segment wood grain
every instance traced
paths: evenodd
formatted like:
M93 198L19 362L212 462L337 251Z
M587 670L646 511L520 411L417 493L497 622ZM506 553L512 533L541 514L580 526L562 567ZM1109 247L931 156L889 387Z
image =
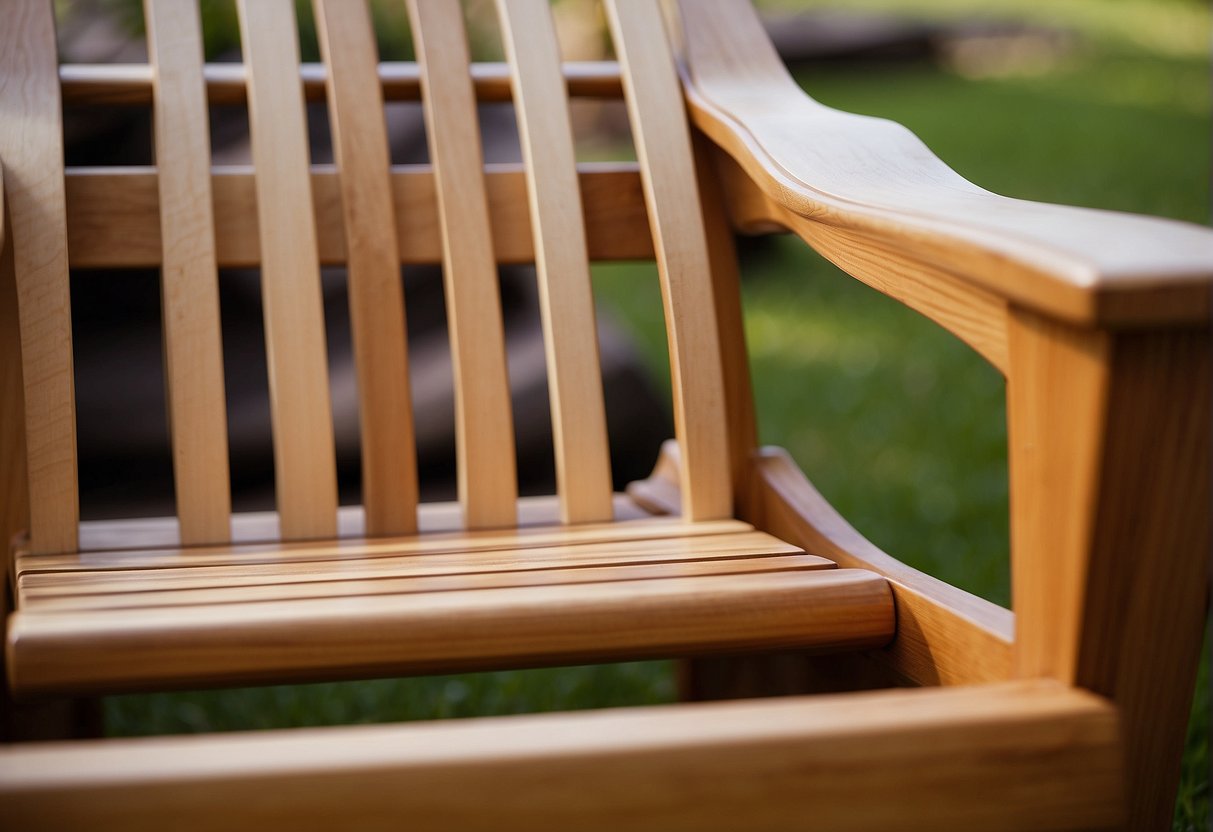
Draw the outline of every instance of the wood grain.
M408 371L404 303L390 179L390 164L383 101L376 75L377 53L369 11L364 2L318 1L315 10L320 46L328 71L329 118L338 169L348 262L348 293L358 391L362 474L362 494L368 535L401 534L415 531L418 490L415 440Z
M334 443L316 237L308 175L309 155L302 94L297 75L298 49L293 4L288 0L240 0L238 7L244 53L249 67L249 115L256 183L271 410L274 440L275 484L283 538L288 539L331 537L336 533L337 494Z
M884 579L868 571L827 569L725 574L380 595L73 612L16 611L10 618L8 643L12 689L24 693L153 689L169 686L232 685L459 671L551 664L570 664L758 649L853 649L878 646L890 639L894 628L893 602Z
M421 76L428 142L438 198L448 321L455 388L457 473L459 493L469 529L514 525L517 482L512 413L504 348L502 316L483 173L483 160L461 7L443 0L409 0L408 8Z
M1096 696L1046 683L1015 683L955 689L932 689L448 721L424 725L376 726L12 747L0 750L0 810L13 830L83 825L100 830L263 828L320 829L347 826L378 831L410 826L475 830L571 828L582 830L777 830L799 825L846 831L966 829L973 832L1113 828L1122 819L1115 710Z
M209 129L203 80L201 23L194 0L144 0L149 56L154 72L154 131L163 258L161 274L166 380L176 499L183 544L220 543L230 539L231 496L228 460L227 425L210 168Z
M560 52L547 0L502 0L497 4L503 39L512 72L513 92L527 180L547 365L557 486L565 523L596 522L610 519L612 482L595 313L570 120L564 82L560 74Z
M1209 506L1213 498L1210 434L1213 430L1212 347L1207 329L1111 334L1077 330L1021 310L1012 319L1008 412L1011 477L1012 588L1018 623L1014 665L1019 675L1046 674L1109 696L1121 712L1128 765L1130 829L1166 829L1171 821L1208 603L1208 556L1213 543Z
M620 60L633 137L641 169L661 283L670 356L676 434L683 454L682 479L683 516L692 521L731 516L733 509L724 386L709 259L689 135L680 88L659 8L654 4L606 2L616 52Z
M686 94L694 122L737 161L770 198L795 215L816 223L875 237L910 258L944 270L1002 298L1075 323L1138 326L1169 321L1208 321L1213 303L1213 230L1181 222L1008 199L977 187L951 170L902 125L823 107L803 93L782 64L751 5L745 0L683 0L681 4L688 78Z
M67 204L70 265L75 268L158 267L162 261L156 176L153 168L106 168L69 168L67 172ZM652 259L653 251L638 169L634 162L578 164L589 255L594 261ZM212 182L215 207L218 263L222 268L258 267L261 256L255 187L251 167L215 167ZM443 262L436 192L432 169L424 165L393 166L391 184L400 260L406 264ZM498 263L523 264L535 261L523 168L516 164L493 164L485 167L494 253ZM333 166L312 167L312 189L320 260L323 265L343 265L348 260L339 179Z
M151 102L152 75L147 64L64 64L59 68L64 100L70 103L144 105ZM570 97L620 99L622 91L618 65L613 61L574 61L562 63L562 72ZM247 69L242 63L205 64L204 71L209 102L213 104L240 104L246 101ZM415 101L421 98L420 71L415 63L383 62L378 65L378 78L386 101ZM508 102L512 95L510 71L505 63L471 63L470 72L477 100L487 102ZM322 101L326 93L327 72L324 64L304 63L299 69L306 99L310 101Z
M27 472L30 545L35 551L68 551L76 549L79 514L71 319L63 165L63 143L53 8L41 0L16 0L5 7L5 25L0 31L0 158L4 165L4 199L7 218L7 246L11 251L20 331Z

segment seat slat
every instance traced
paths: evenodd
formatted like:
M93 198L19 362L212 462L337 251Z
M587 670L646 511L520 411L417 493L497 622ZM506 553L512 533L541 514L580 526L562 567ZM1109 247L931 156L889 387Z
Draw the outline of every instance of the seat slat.
M49 572L148 569L266 563L285 564L332 560L361 560L410 554L473 553L508 549L568 546L599 541L636 541L675 537L686 539L754 531L751 525L737 520L708 521L692 524L660 516L629 519L606 524L559 525L557 511L548 510L542 524L497 530L452 531L459 518L439 517L439 530L424 531L420 536L367 539L356 536L341 540L274 543L255 542L239 545L182 549L168 543L139 549L140 534L151 536L132 524L123 524L128 531L116 531L114 535L132 542L131 547L70 554L30 554L18 549L15 575ZM423 531L434 518L427 504L422 506L421 517ZM532 508L525 499L519 503L524 521ZM437 508L445 515L452 504L438 504ZM617 512L626 511L627 503L619 500ZM267 525L269 521L258 517L257 523ZM259 538L266 541L271 535L265 532ZM237 529L242 515L236 515Z
M224 379L210 169L209 130L202 67L203 56L200 18L195 0L145 0L145 13L149 56L154 74L154 131L158 177L161 240L163 252L162 291L165 363L177 509L184 544L219 543L229 541L231 506Z
M483 159L461 7L447 0L409 0L408 8L421 78L429 150L437 188L454 381L458 489L468 528L511 526L516 520L517 479L513 429L500 300L483 173Z
M26 452L28 464L30 548L39 552L73 551L77 544L79 508L70 296L67 247L63 141L53 5L43 0L15 0L5 4L0 37L0 157L4 169L4 194L9 226L5 245L10 246L20 321Z
M816 556L775 554L717 558L594 565L584 565L442 574L364 578L321 578L291 582L157 590L63 594L36 594L31 590L23 594L22 609L36 614L93 610L138 609L322 598L361 597L533 586L577 584L632 580L687 578L704 575L740 574L833 568L833 563Z
M512 71L514 99L527 180L547 365L557 485L565 523L594 522L610 519L612 484L595 315L566 88L560 69L560 53L547 0L498 0L498 11L506 52Z
M405 577L538 570L560 567L746 557L781 554L798 554L803 550L757 531L686 538L674 536L635 540L591 541L533 549L521 546L484 551L449 551L430 554L413 553L354 559L342 558L296 562L262 562L228 565L190 565L93 571L87 570L24 574L18 578L22 601L55 596L109 593L133 593L164 590L268 585L375 577Z
M274 445L276 491L283 539L330 537L335 534L337 497L334 442L316 236L310 187L307 135L298 71L299 57L292 0L239 0L237 7L248 74L250 131L256 178L268 366Z
M382 95L377 75L377 51L369 12L363 0L318 0L314 6L321 52L327 66L330 122L340 184L348 263L348 294L358 391L362 473L362 495L368 535L403 534L416 531L418 492L416 454L409 384L403 296L390 177L390 164Z
M662 290L669 343L676 432L683 458L681 486L684 516L693 521L730 516L733 510L724 388L709 259L684 104L658 3L605 1L614 43L620 62L629 115L651 223Z
M16 691L122 690L164 685L229 684L494 668L508 666L573 663L757 649L854 649L883 646L894 633L894 613L885 579L863 570L825 569L486 589L348 598L328 598L131 610L45 613L17 611L9 620L10 682Z

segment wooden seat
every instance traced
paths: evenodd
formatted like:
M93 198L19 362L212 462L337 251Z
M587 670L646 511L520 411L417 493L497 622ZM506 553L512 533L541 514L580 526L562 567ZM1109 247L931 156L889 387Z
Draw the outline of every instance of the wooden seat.
M565 526L551 520L509 530L432 532L408 537L170 549L109 550L65 555L17 554L17 611L9 621L11 687L21 693L56 693L346 677L459 670L761 649L852 649L882 645L893 635L893 604L885 579L867 570L843 569L733 519L688 525L675 518L637 517L612 523ZM438 504L422 509L422 526L439 525L458 513ZM523 511L536 513L551 501L530 502Z
M132 67L58 66L52 0L10 0L0 11L0 532L16 541L5 577L7 689L18 697L280 682L663 656L683 660L683 695L700 698L917 686L907 690L435 725L0 748L0 816L6 828L312 827L578 828L689 828L988 829L1161 828L1169 816L1204 620L1209 545L1213 232L1180 223L1008 200L963 181L900 126L827 109L806 96L785 71L746 0L686 0L675 4L605 1L617 63L563 64L547 0L497 0L506 64L471 64L460 3L407 0L416 63L380 64L365 2L314 0L322 64L300 64L294 0L238 0L243 64L205 65L196 0L145 0L149 64ZM932 318L1007 376L1014 612L902 565L847 525L781 450L758 448L732 233L791 231L850 274ZM80 522L70 270L138 267L160 269L166 390L177 510L174 518ZM648 478L614 494L589 264L636 258L656 261L668 338L675 437ZM275 472L275 512L232 514L218 268L260 269ZM401 266L441 262L453 373L458 502L420 505ZM497 265L535 264L551 409L556 494L520 499ZM346 266L359 419L362 505L339 508L320 265ZM152 107L156 164L137 168L64 168L62 102ZM570 125L569 96L624 98L637 162L578 164ZM384 122L384 100L422 100L430 161L392 166ZM207 104L248 104L252 166L212 166ZM511 101L518 119L522 164L484 165L476 102ZM335 164L310 165L305 100L326 102Z

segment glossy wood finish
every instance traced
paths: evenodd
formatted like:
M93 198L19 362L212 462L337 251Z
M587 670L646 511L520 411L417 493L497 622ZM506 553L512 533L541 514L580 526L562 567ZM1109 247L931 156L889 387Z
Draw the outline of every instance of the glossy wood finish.
M162 263L156 174L153 168L68 168L66 182L70 265L74 268L154 267ZM637 164L608 162L578 165L589 256L594 261L652 259L653 250ZM400 261L405 264L442 263L442 251L434 175L429 165L393 166L391 185ZM261 255L255 186L251 167L213 168L212 188L215 207L218 265L227 268L258 267ZM527 204L525 175L521 166L513 164L486 165L485 176L490 211L493 252L499 264L534 263L533 235ZM339 177L332 166L313 166L311 179L319 254L322 265L344 265L348 258Z
M898 629L896 639L866 658L883 668L883 684L964 685L1007 680L1015 676L1013 649L1016 621L1011 612L905 565L864 538L817 491L784 449L762 448L750 460L752 503L748 517L756 527L845 567L871 570L886 577L898 605ZM650 511L674 515L679 510L677 447L668 442L650 479L629 485L629 495ZM720 662L715 660L705 683L711 689L722 689ZM761 690L760 680L749 680L746 689L752 694ZM862 661L855 665L866 678L874 676Z
M35 746L19 753L0 750L0 811L14 830L86 824L98 830L181 828L397 829L402 825L475 830L570 828L589 830L778 830L805 825L832 830L1043 830L1112 828L1121 817L1115 710L1095 696L1044 682L958 688L452 721L434 724L302 730L290 732Z
M154 73L154 131L163 258L161 277L165 367L177 510L184 544L227 542L230 537L231 500L228 461L227 425L210 168L209 129L202 72L202 44L200 16L193 0L145 0L149 55Z
M683 457L682 499L684 516L692 521L731 516L733 510L724 385L709 258L688 128L680 89L660 9L654 4L607 2L606 6L616 52L620 60L633 137L641 169L661 283L671 367L675 428Z
M6 239L16 293L20 329L30 544L37 551L70 551L75 549L79 516L72 343L63 170L63 140L52 5L40 0L15 0L4 7L5 25L0 30L0 149L7 220Z
M309 155L302 94L297 82L298 48L292 0L240 0L238 7L244 53L249 66L249 112L261 246L261 270L274 449L276 495L284 539L332 537L336 530L337 485L325 333L309 177Z
M347 255L347 284L358 389L362 476L362 497L369 535L403 534L415 531L418 494L416 454L407 358L404 303L390 179L390 162L383 104L376 73L377 53L369 10L362 2L317 1L315 8L320 46L326 63L330 122L339 175Z
M1210 434L1213 430L1213 344L1207 329L1109 334L1079 330L1018 310L1013 317L1008 407L1011 477L1012 589L1017 613L1016 672L1021 676L1047 675L1108 695L1120 708L1128 763L1129 829L1164 829L1170 824L1203 633L1199 624L1207 609L1213 494Z
M151 102L152 75L148 66L139 64L62 64L60 70L63 99L69 103L144 105ZM621 98L622 90L618 64L613 61L574 61L561 64L562 73L569 95L584 98ZM205 64L203 71L207 86L208 99L211 104L240 104L246 101L247 68L241 63ZM415 101L421 98L420 70L415 63L381 62L377 70L385 101ZM510 101L512 94L510 69L503 63L476 63L469 67L476 99L485 102ZM324 64L305 63L300 66L301 81L307 101L324 100L327 76Z
M1078 324L1137 326L1180 321L1208 321L1213 305L1208 287L1213 277L1213 232L1180 222L1068 207L1048 206L998 196L969 183L941 162L908 130L893 122L845 113L820 105L805 94L786 71L748 0L681 0L687 75L686 95L695 124L735 158L768 197L794 215L814 222L822 239L835 229L852 232L848 243L871 256L882 256L887 249L936 269L942 269L983 290L1026 307ZM879 240L880 247L867 248L865 238Z
M483 159L461 7L443 0L409 0L408 8L421 77L429 151L434 168L443 252L443 267L455 389L457 471L459 494L469 528L487 528L514 525L517 482L512 413L504 348L502 316L482 166Z
M221 558L221 563L193 563L195 551L179 552L176 567L162 563L170 553L139 553L153 568L132 568L125 553L87 557L73 567L40 572L27 561L18 582L29 589L9 623L10 685L24 693L118 690L400 674L722 652L759 648L842 649L877 646L888 640L894 629L892 598L883 579L865 570L834 570L831 563L755 531L737 531L688 537L668 528L665 535L620 541L616 524L606 526L605 540L587 533L577 543L474 551L456 538L437 542L448 550L425 555L415 550L422 538L349 545L328 551L305 546L295 553L236 549L227 557L201 550L200 558Z
M511 65L519 134L526 168L547 364L557 485L565 522L598 522L610 519L612 486L594 304L567 98L560 70L560 52L547 0L502 0L497 4L505 48Z

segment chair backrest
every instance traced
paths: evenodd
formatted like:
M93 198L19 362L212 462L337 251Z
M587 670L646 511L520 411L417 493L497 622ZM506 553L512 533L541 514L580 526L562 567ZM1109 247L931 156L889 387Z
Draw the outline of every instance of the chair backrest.
M197 0L145 0L149 66L58 67L52 0L9 0L0 14L0 145L6 221L3 302L19 312L19 366L14 334L3 335L5 382L20 372L22 401L5 403L4 482L28 478L28 491L13 483L4 494L7 516L28 514L29 547L36 552L71 551L78 546L79 510L69 268L158 266L161 270L166 384L178 516L183 544L224 543L231 538L231 508L217 268L260 266L281 538L319 538L337 534L336 468L319 266L346 264L362 445L363 498L368 535L415 532L418 488L400 265L442 262L454 377L459 497L469 529L515 524L517 489L514 441L496 267L503 262L534 262L538 274L561 516L566 523L609 521L612 511L610 466L589 263L593 260L653 258L658 264L669 343L676 430L683 461L683 516L694 522L733 514L732 467L753 441L750 427L730 432L725 411L746 412L748 391L737 314L735 265L716 196L703 164L697 169L677 74L657 3L606 2L618 64L563 65L547 0L499 0L497 8L508 65L471 65L460 4L446 0L408 0L416 64L379 64L369 11L362 0L314 0L323 64L301 66L293 0L237 0L244 64L204 65ZM61 99L116 105L152 104L155 168L64 170ZM639 164L576 165L568 94L626 98ZM253 168L211 169L207 101L248 101ZM524 160L523 168L485 170L476 113L477 99L514 100ZM423 100L431 160L428 166L390 166L384 116L384 98ZM327 99L335 166L310 168L304 97Z

